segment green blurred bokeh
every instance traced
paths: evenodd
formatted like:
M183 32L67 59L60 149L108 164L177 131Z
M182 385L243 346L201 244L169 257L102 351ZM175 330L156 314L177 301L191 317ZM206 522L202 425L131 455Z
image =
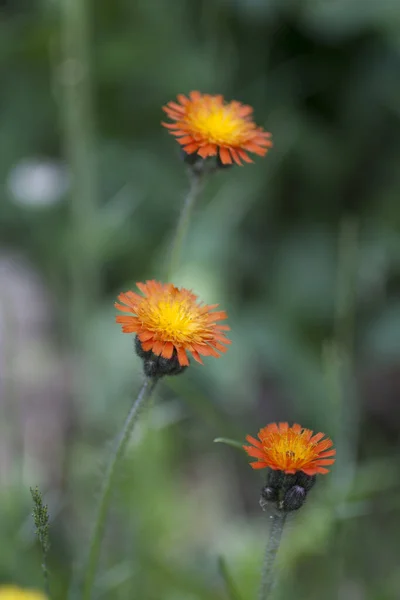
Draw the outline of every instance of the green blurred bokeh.
M194 366L179 378L162 381L151 409L135 432L115 492L96 585L96 599L227 600L217 558L223 555L243 600L255 598L269 522L257 505L264 475L252 471L240 451L212 442L218 435L240 440L274 420L296 421L332 436L338 449L337 464L312 492L305 507L292 519L280 553L282 599L399 600L400 594L400 168L400 3L395 0L179 0L97 0L1 0L0 5L0 172L1 176L0 231L0 581L41 588L40 555L32 526L29 486L38 484L43 490L52 516L50 565L55 600L66 598L71 574L80 575L110 441L118 431L142 380L141 366L130 339L114 324L116 295L145 279L162 278L171 238L188 183L177 143L161 126L163 104L195 88L253 105L257 122L273 134L274 150L254 164L221 171L210 180L195 210L176 283L191 288L207 303L218 303L228 311L232 345L224 357Z

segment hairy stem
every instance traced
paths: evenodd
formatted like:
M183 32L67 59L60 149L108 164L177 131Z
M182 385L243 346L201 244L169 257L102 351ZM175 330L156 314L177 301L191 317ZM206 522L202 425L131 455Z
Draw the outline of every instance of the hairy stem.
M149 401L158 380L146 378L135 401L132 406L121 431L116 440L103 481L97 515L91 540L89 554L86 567L84 579L83 596L83 600L90 600L98 562L103 534L106 522L107 513L112 495L118 465L123 456L134 426L145 403Z
M287 516L287 513L279 511L274 514L271 518L272 522L265 554L259 593L259 600L269 600L271 592L276 582L276 574L274 566L277 553L279 549L283 531Z

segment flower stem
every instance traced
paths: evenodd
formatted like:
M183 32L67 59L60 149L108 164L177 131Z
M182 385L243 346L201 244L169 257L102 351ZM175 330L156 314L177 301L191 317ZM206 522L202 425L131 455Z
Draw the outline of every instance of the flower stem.
M276 581L274 565L277 553L279 549L285 522L287 517L287 512L280 511L271 516L272 523L265 555L259 593L259 600L269 600L271 592L274 586Z
M70 214L70 248L66 257L70 280L69 288L71 309L70 317L73 342L80 348L82 344L82 331L87 319L87 315L97 298L100 286L100 274L98 258L98 232L96 231L98 202L98 177L96 161L96 146L93 104L90 48L92 35L91 28L91 4L89 0L63 0L60 4L61 34L61 59L55 70L55 79L57 86L63 129L63 149L71 173Z
M172 242L170 257L167 271L168 275L168 281L171 281L179 265L181 255L184 241L188 230L191 215L195 202L199 195L203 187L204 181L204 171L203 171L193 169L189 171L190 175L190 186L184 202L174 236Z
M158 379L154 379L146 378L135 401L132 406L121 431L116 440L105 475L103 482L98 510L90 545L89 555L85 572L83 591L83 600L90 600L100 552L101 543L105 527L107 514L112 494L118 464L123 456L134 426L142 409L146 402L150 400Z

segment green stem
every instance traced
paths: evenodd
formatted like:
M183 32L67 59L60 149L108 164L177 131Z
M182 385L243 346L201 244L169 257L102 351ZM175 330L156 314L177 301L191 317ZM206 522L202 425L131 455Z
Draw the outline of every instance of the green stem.
M277 553L279 549L285 522L287 517L287 513L282 511L277 512L271 517L272 521L263 567L259 595L259 600L266 600L270 598L270 594L276 582L276 575L274 566Z
M95 148L90 54L91 20L89 0L61 0L61 60L55 71L56 82L59 90L60 110L63 123L63 139L64 151L71 173L70 220L70 246L67 258L69 262L71 302L71 326L73 343L81 345L82 330L89 311L98 294L99 286L99 269L97 255L97 233L95 229L97 218L98 188Z
M332 488L335 492L335 509L337 516L344 509L350 492L353 488L357 464L357 453L360 422L360 408L357 393L356 379L354 375L356 343L357 281L359 263L360 241L359 223L356 218L344 217L340 225L338 241L337 292L333 339L326 345L324 354L326 375L328 379L328 393L331 397L332 415L330 420L337 450L337 458L331 481ZM339 552L335 568L338 582L344 567L344 552ZM345 529L342 529L338 539L338 549L344 550L347 542Z
M43 551L42 562L42 570L44 581L44 587L46 595L46 597L50 600L51 598L50 590L49 575L47 564L47 557L45 553Z
M346 217L341 223L338 248L338 267L337 296L333 345L334 360L332 365L336 382L334 389L336 393L335 406L337 418L335 438L338 451L338 458L335 471L336 483L342 491L349 488L354 475L356 460L357 437L359 426L359 412L354 377L354 359L356 324L355 316L357 303L357 272L359 260L359 242L358 221Z
M107 514L111 498L117 472L118 465L123 456L134 426L145 403L149 401L158 380L147 378L144 382L135 401L132 406L121 431L116 440L104 478L102 487L97 515L90 545L89 555L85 572L83 592L83 600L90 600L97 567L102 539L106 522Z
M219 572L224 583L225 587L229 600L241 600L239 593L237 591L236 587L230 574L224 558L221 555L218 559L218 566Z
M335 340L340 350L351 358L354 348L355 311L356 305L357 275L359 246L358 237L358 222L354 219L344 218L340 226L338 250L338 266L337 297L335 311Z
M190 186L183 205L172 243L169 264L167 271L168 275L168 281L171 281L179 266L180 259L185 238L187 233L192 212L195 202L199 195L203 187L204 181L204 172L192 170L190 173Z

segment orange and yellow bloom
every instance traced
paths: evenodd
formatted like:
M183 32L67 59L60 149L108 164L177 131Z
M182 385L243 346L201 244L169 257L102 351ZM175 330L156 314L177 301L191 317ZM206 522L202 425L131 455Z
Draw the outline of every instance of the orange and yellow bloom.
M5 585L0 587L0 600L46 600L47 598L42 592L28 589L23 589L13 585Z
M253 107L235 101L225 102L222 95L216 95L202 94L197 91L191 91L188 98L182 94L177 95L178 102L169 102L163 109L167 115L175 123L161 123L175 136L187 154L197 153L202 158L219 155L221 162L226 165L234 162L240 165L242 160L246 162L253 162L248 153L249 151L263 157L272 145L271 134L255 124L252 118Z
M181 366L189 366L188 351L198 363L202 363L200 355L219 357L219 353L227 350L226 345L230 343L223 332L230 329L227 325L218 324L218 322L227 318L226 311L214 311L219 305L203 305L197 301L197 296L185 288L177 288L172 283L164 284L153 280L136 284L143 295L130 291L120 294L118 298L120 302L115 304L116 308L131 315L118 315L115 320L122 325L123 333L136 333L144 352L151 351L157 356L170 359L176 356Z
M286 422L277 424L273 423L260 430L258 434L258 440L249 435L245 438L252 446L242 446L250 457L257 458L256 462L250 463L255 470L268 467L274 470L280 470L289 475L301 471L308 475L325 474L329 471L326 467L336 462L333 457L337 452L332 448L333 442L322 433L313 434L311 430L303 428L298 424L294 424L291 428Z

